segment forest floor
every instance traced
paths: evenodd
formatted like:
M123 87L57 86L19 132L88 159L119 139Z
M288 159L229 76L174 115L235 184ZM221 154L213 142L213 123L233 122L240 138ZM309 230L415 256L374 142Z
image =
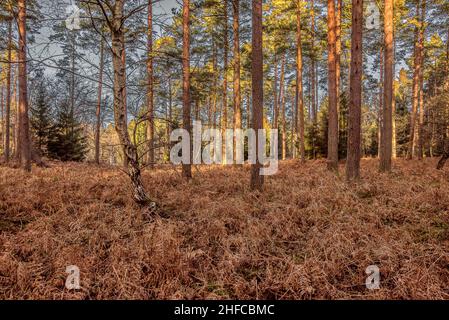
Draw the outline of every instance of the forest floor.
M194 171L195 178L189 184L172 168L162 168L145 172L143 179L148 192L159 204L167 217L144 221L131 199L127 177L117 168L84 164L68 164L52 163L48 169L33 168L31 176L17 169L0 168L0 299L228 299L375 299L449 299L449 169L435 170L436 158L419 161L395 160L393 173L389 175L377 173L377 160L365 158L362 162L362 183L351 185L344 183L344 173L339 178L326 171L324 161L310 161L303 165L292 161L281 162L278 175L267 177L264 194L249 192L249 168L216 167L202 167ZM78 266L81 273L81 290L65 290L66 269L70 265ZM365 268L374 264L380 268L380 290L367 290Z

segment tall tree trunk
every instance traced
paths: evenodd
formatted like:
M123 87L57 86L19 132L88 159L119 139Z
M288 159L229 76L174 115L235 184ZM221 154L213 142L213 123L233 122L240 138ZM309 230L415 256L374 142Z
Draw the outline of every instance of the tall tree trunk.
M342 0L337 0L336 23L336 79L337 101L337 112L339 115L340 111L340 96L341 76L341 54L342 50L341 33L341 16L342 4Z
M361 99L363 64L362 53L363 11L363 0L352 0L352 23L351 46L350 86L349 114L348 121L348 140L347 153L346 174L346 178L348 181L357 180L360 178L360 162L361 152L360 148L361 144Z
M168 108L166 126L166 134L167 138L166 151L167 159L171 158L170 157L170 149L171 145L170 140L172 121L172 82L171 75L169 75L168 78L168 97L169 99L168 104Z
M258 130L263 128L263 52L262 47L263 43L262 36L262 0L252 0L252 63L252 73L251 71L252 79L252 127L256 132L256 147L255 145L256 155L259 153L259 145ZM251 181L250 185L252 190L257 190L262 191L263 188L264 176L259 173L262 166L257 155L255 163L251 165Z
M123 76L126 84L126 81L127 77L126 70L126 64L127 66L126 57L126 52L125 35L123 31L121 35L121 40L123 44L121 54L120 52L121 60L122 65L123 64L124 68L124 72ZM125 85L123 89L123 104L125 112L124 114L125 116L125 121L127 128L126 130L128 130L128 120L127 122L128 117L127 98L127 89L126 85ZM125 155L122 163L126 171L129 165L129 158ZM124 155L126 152L125 147L122 147Z
M148 149L148 153L147 162L152 169L155 161L154 152L154 112L153 73L153 27L152 0L148 0L148 11L147 18L148 22L147 39L147 79L148 83L147 88L147 104L148 124L147 129Z
M190 29L189 25L190 21L190 0L183 0L183 53L182 57L183 63L183 127L191 136L191 117L190 94ZM190 179L192 177L191 166L191 161L187 164L183 163L182 167L182 171L183 175L186 179ZM190 160L192 160L192 144L190 144L189 152L190 154Z
M421 67L419 75L419 113L418 136L418 151L417 155L419 160L423 160L424 148L423 150L424 139L423 135L424 135L424 102L423 81L424 83L424 44L425 18L426 4L426 0L422 0L421 11L420 23L419 34L419 47L420 55L419 53L420 63Z
M384 84L384 50L383 46L380 46L380 50L379 54L380 58L380 70L379 91L379 95L378 100L379 98L378 115L378 133L377 131L378 139L378 156L380 160L381 156L381 152L383 152L381 148L381 135L383 123L383 119L382 112L383 114L384 92L384 88L383 90Z
M100 47L99 76L99 80L97 98L96 119L95 142L95 161L98 165L100 162L100 140L101 118L101 114L102 92L103 79L104 59L104 41L101 36L100 43Z
M217 58L217 48L215 44L215 42L212 38L213 63L213 82L212 103L212 128L216 130L217 124L217 85L218 81Z
M391 172L392 144L392 110L393 88L393 63L394 65L393 56L393 0L385 0L384 9L384 37L385 57L384 66L385 64L384 75L384 94L383 119L383 124L381 134L381 151L380 164L379 168L381 172Z
M71 46L72 44L71 51L71 73L70 94L70 113L72 118L73 118L75 106L75 67L76 69L75 62L75 56L76 52L75 41L75 36L72 30L71 35ZM71 131L73 132L74 127L70 127Z
M1 127L0 138L0 142L3 146L4 141L5 127L5 114L4 95L4 87L2 84L0 87L0 96L1 114Z
M9 20L8 25L8 54L7 52L8 58L8 62L6 65L6 99L5 122L5 137L4 152L5 162L8 163L10 156L10 137L11 115L11 77L12 43L12 20Z
M421 70L420 48L419 33L419 28L415 26L415 32L414 55L413 79L412 90L412 109L410 117L410 130L409 145L407 157L408 159L412 159L414 154L415 148L415 136L416 116L418 107L419 99L419 77ZM417 18L419 15L420 1L418 0L417 3Z
M297 27L297 47L296 54L297 52L296 61L296 76L297 80L296 93L296 104L298 111L299 146L300 156L301 161L304 162L305 160L305 144L304 133L305 129L304 118L303 88L303 82L302 84L303 74L302 52L301 31L301 8L302 0L298 0L297 3L296 21Z
M285 97L285 93L283 93L281 98L280 105L281 110L282 114L282 160L286 160L287 148L287 133L286 114ZM285 84L284 84L282 80L282 87L284 87L282 90L285 91Z
M224 0L223 5L223 14L224 16L223 21L224 25L223 34L223 83L222 102L222 116L221 127L223 143L222 144L222 163L225 164L227 163L226 144L226 130L228 126L228 110L227 89L228 85L227 82L228 60L228 0Z
M246 129L250 129L251 127L251 122L252 124L251 117L251 92L249 89L247 92L246 115Z
M311 9L311 63L310 68L311 76L310 74L311 80L311 106L313 134L312 135L312 155L315 159L315 139L317 124L317 113L316 90L317 86L316 79L316 68L315 45L315 15L314 0L311 0L310 4L311 6L310 11Z
M282 143L282 160L286 160L286 126L285 103L285 69L286 57L285 53L283 53L281 61L281 73L279 85L279 99L277 103L276 101L277 107L277 109L281 109L281 113L282 119L281 118L282 130L282 137L281 135ZM280 111L276 111L277 114Z
M397 144L396 125L396 86L394 78L395 76L395 65L394 61L396 61L396 47L395 34L395 30L394 21L393 24L393 31L392 29L393 35L393 82L392 87L393 85L392 102L392 158L396 160L397 154Z
M15 155L16 161L20 161L20 143L19 116L17 86L18 88L18 64L17 67L13 69L13 74L11 104L11 110L13 110L14 116L13 114L12 134L11 138L12 144L12 148Z
M275 48L274 59L274 75L273 96L273 122L272 127L275 129L279 128L278 127L279 107L278 101L279 103L278 96L278 66L277 53Z
M234 44L234 71L233 78L234 118L234 160L237 161L237 143L235 133L235 129L242 129L241 95L240 90L240 60L239 25L239 7L240 5L239 0L233 0L232 4L233 8L233 22Z
M20 149L21 159L21 165L24 170L30 172L31 170L31 150L29 126L28 105L27 82L27 62L26 51L27 47L26 40L26 0L18 0L18 20L19 42L19 49L18 53L19 63L19 97L20 127L21 151Z
M337 99L337 88L336 65L336 28L335 5L334 0L327 0L328 23L328 97L329 101L328 120L328 153L327 158L328 162L327 166L329 170L338 172L338 122Z
M148 205L150 201L145 191L141 178L141 172L139 164L138 155L136 146L132 144L129 136L127 123L126 108L126 65L123 60L125 48L123 23L124 13L123 15L124 0L116 0L113 9L113 15L111 25L112 51L112 55L114 74L114 84L113 88L114 98L114 112L115 128L123 148L127 173L131 180L133 189L133 197L135 202L140 205Z

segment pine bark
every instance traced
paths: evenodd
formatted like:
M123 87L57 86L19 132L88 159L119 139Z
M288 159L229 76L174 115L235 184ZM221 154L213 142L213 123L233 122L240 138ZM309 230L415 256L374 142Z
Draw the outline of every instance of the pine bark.
M234 69L233 78L234 118L234 131L242 128L242 113L241 108L240 75L240 50L239 27L239 23L240 4L239 0L233 0L232 4L233 10L233 22L234 44ZM234 159L237 160L237 142L234 134Z
M189 27L190 19L190 0L183 0L183 49L182 59L183 63L183 80L182 84L183 88L183 94L182 98L183 104L183 127L191 136L191 116L190 93L190 25ZM188 163L183 163L182 168L182 173L184 177L189 180L192 177L191 166L191 161ZM190 160L192 157L192 144L190 144Z
M362 57L363 7L363 0L352 0L352 23L351 46L350 84L349 116L348 119L348 141L347 152L346 175L346 179L349 181L359 180L360 176L360 162L361 152L360 148L361 144L361 110L362 72L363 74Z
M384 101L382 117L383 124L381 134L381 154L379 168L381 172L391 172L392 156L392 111L393 89L393 63L394 65L393 56L393 0L385 0L384 7L384 48L385 52L384 63Z
M281 117L282 132L281 136L282 148L282 160L286 160L286 125L285 102L285 67L286 59L285 52L282 56L281 63L281 70L279 86L279 98L277 102L276 101L277 108L281 110ZM277 113L280 111L278 109Z
M339 115L340 111L340 96L341 76L341 54L342 50L341 35L341 16L342 4L342 0L337 0L336 21L336 79L337 101L337 112Z
M333 171L338 172L338 122L337 99L337 88L336 65L336 27L335 4L334 0L328 0L327 5L328 17L327 21L328 27L328 98L329 102L328 119L328 152L327 159L328 163L327 165L328 169Z
M6 65L6 104L5 109L6 107L5 114L5 136L4 153L5 163L9 162L10 156L10 139L11 117L11 71L12 49L12 20L8 20L8 48L7 59L8 61Z
M228 66L228 0L224 0L223 3L224 4L223 11L224 16L223 21L224 25L223 34L223 70L222 107L222 120L221 127L223 143L222 144L222 163L225 164L227 163L226 147L226 130L228 126L228 99L227 94L228 84L227 80Z
M305 137L304 133L305 129L304 116L303 88L303 72L302 51L301 28L301 0L298 0L297 3L296 22L297 30L296 37L297 35L296 68L297 66L296 75L297 79L296 94L296 103L298 111L298 121L299 147L300 159L303 163L305 160Z
M419 35L420 63L421 67L419 75L419 109L418 132L418 145L417 156L419 160L423 160L424 150L423 146L424 144L424 116L425 112L424 107L424 93L423 89L424 79L424 39L425 23L425 19L426 1L422 0L420 22Z
M407 159L412 159L414 155L415 149L415 136L416 120L417 112L419 101L419 76L421 71L420 46L419 33L419 29L417 26L415 29L414 54L413 81L412 84L412 108L410 118L410 129L409 144L407 156ZM417 3L417 16L419 16L419 10L421 2L418 0Z
M278 128L279 116L279 110L278 89L278 62L276 50L275 48L274 59L274 74L273 95L273 122L272 126L275 130L276 129Z
M26 0L18 0L18 20L19 42L18 61L19 59L19 101L20 133L21 147L20 151L21 157L21 167L26 171L31 172L31 148L29 127L28 104L27 81L27 61L26 52L27 48L26 29L26 17L27 11L26 4Z
M263 129L263 70L262 29L262 0L252 0L252 63L252 74L251 72L252 80L252 127L256 132L256 154L258 154L259 148L258 137L257 133L259 129ZM251 181L250 185L252 190L256 190L263 191L264 176L259 173L262 166L258 156L255 163L251 165Z

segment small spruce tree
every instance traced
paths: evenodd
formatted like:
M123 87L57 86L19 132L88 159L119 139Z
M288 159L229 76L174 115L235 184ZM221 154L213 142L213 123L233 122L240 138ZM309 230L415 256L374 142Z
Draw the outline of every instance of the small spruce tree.
M84 160L87 150L86 138L79 123L76 119L73 113L69 109L67 104L63 104L58 112L56 124L52 128L48 143L48 153L51 158L57 159L63 161L80 161Z
M47 101L48 96L45 88L42 84L38 89L37 95L35 101L31 106L31 117L30 121L34 144L35 148L39 151L41 155L47 155L47 151L48 139L50 135L51 130L53 126L51 116L51 108Z

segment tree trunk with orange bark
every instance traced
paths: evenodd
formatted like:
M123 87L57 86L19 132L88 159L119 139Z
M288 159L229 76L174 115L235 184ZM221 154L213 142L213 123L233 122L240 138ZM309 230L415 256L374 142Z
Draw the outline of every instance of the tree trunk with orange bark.
M26 52L27 48L26 29L26 16L27 12L25 0L18 0L18 20L19 42L18 58L19 66L19 113L20 125L19 129L20 131L21 149L19 150L21 157L21 167L26 171L31 171L31 148L29 127L28 104L27 81L27 56Z
M224 25L223 32L223 70L222 107L222 114L221 129L223 142L222 145L222 163L226 164L227 160L226 149L226 130L228 126L228 103L227 90L228 84L227 80L228 62L228 0L226 0L222 3L224 4L223 11L223 21Z
M256 155L259 151L258 135L257 133L259 129L263 129L263 57L262 42L263 44L262 35L262 0L252 0L252 54L251 52L252 60L252 70L251 74L252 78L252 127L256 132ZM251 165L251 181L250 185L252 190L256 190L263 191L264 176L260 174L260 170L262 167L258 157L256 157L256 163Z
M190 15L190 0L183 0L183 14L182 12L183 20L183 52L182 56L183 74L183 82L182 80L183 94L182 98L183 104L183 128L188 132L190 137L191 131L191 117L190 94L190 29L189 25ZM191 162L182 164L182 174L186 179L190 179L192 177L191 166ZM190 159L191 161L192 149L192 145L190 144L189 152L190 154Z
M424 93L423 89L424 81L424 39L425 23L426 1L422 0L420 22L419 35L420 61L421 69L420 67L419 82L419 109L418 132L418 145L417 156L419 160L423 159L424 152L423 148L424 142L424 112L425 114L424 105Z
M233 78L234 118L234 130L243 128L242 127L241 96L240 89L240 51L239 26L240 0L233 0L232 4L233 10L233 22L234 44L234 69ZM237 142L234 134L234 160L237 161Z
M302 52L301 29L301 6L302 0L297 0L296 22L297 30L296 37L297 35L296 68L297 68L296 73L297 82L296 91L296 104L298 112L298 118L299 149L300 159L303 163L305 160L305 137L304 133L305 129L304 116L303 88L303 71Z
M384 9L384 51L385 49L384 58L384 83L383 87L384 93L384 100L382 118L383 124L381 134L381 150L380 164L379 168L381 172L391 172L392 146L392 111L393 89L393 63L394 65L393 56L393 0L385 0Z
M328 98L329 102L328 119L328 151L327 159L328 163L327 166L329 170L338 172L338 121L337 98L337 88L336 65L336 27L335 4L334 0L328 0L327 5L327 10L328 16L327 20L328 30Z
M408 150L407 159L412 159L414 155L415 149L416 118L418 109L419 99L419 78L421 71L421 60L420 35L419 29L417 26L415 29L414 56L413 71L412 94L412 108L410 118L410 128L409 145ZM419 0L417 3L417 16L419 16L420 6L421 2Z
M5 109L6 107L5 114L5 133L4 154L5 162L8 162L10 158L10 138L11 116L11 71L12 49L12 20L8 20L8 48L7 59L8 61L6 65L6 104Z
M362 56L363 8L363 0L352 0L352 23L351 46L350 84L349 114L348 121L348 141L347 152L346 175L346 179L349 181L357 180L360 178L361 136L361 108L362 98L361 94L362 88L362 72L363 74Z

